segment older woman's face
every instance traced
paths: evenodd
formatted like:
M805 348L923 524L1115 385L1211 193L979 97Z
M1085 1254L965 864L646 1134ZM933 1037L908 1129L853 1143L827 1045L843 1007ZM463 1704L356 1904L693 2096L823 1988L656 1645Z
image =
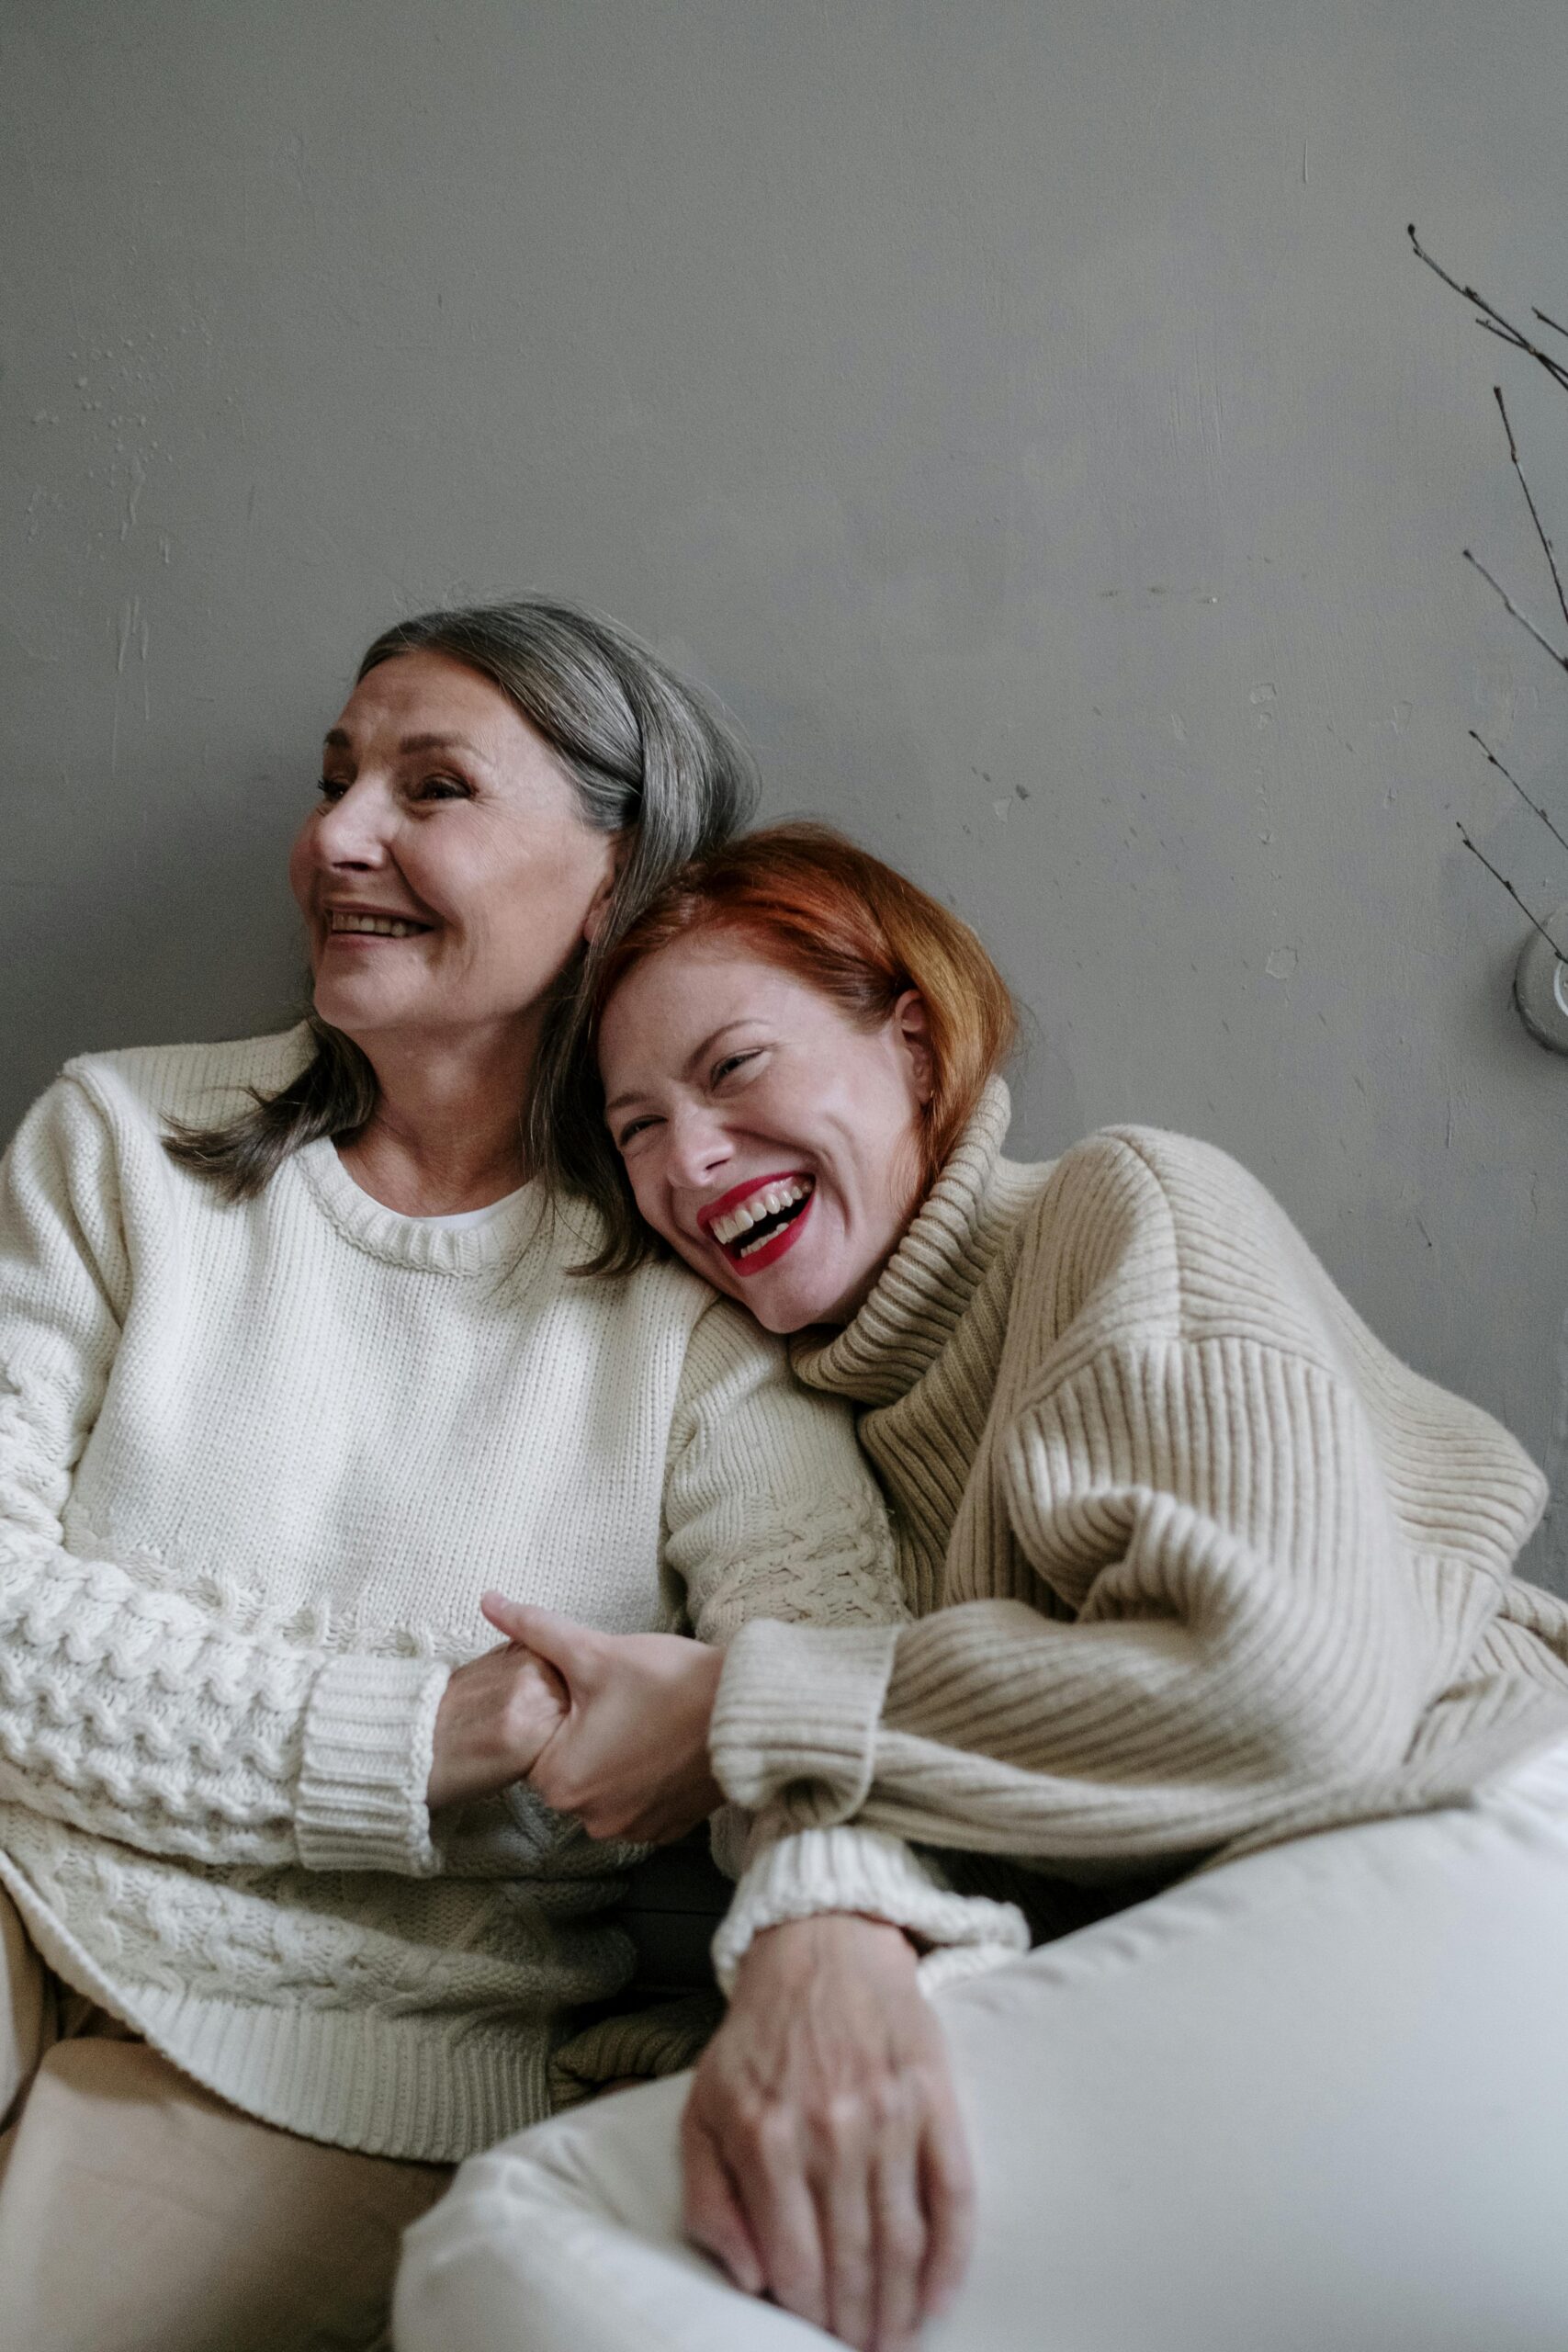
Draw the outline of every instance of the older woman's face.
M600 1058L608 1122L643 1216L699 1274L745 1305L765 1328L781 1332L848 1320L863 1300L907 1226L918 1197L919 1108L931 1091L925 1009L911 990L885 1023L868 1030L813 987L720 933L679 940L637 965L613 995L601 1024Z
M321 799L299 831L290 858L290 882L307 920L318 1013L367 1048L392 1033L502 1031L528 1022L576 949L614 880L614 842L583 821L576 794L547 746L506 696L486 679L444 654L420 650L386 661L357 685L325 741Z

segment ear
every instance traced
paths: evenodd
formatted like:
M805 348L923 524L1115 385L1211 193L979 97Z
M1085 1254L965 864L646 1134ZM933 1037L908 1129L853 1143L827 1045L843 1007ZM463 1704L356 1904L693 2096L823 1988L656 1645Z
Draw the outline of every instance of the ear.
M584 941L591 947L597 942L608 915L627 852L627 834L624 831L612 835L609 844L610 853L605 870L584 915L582 929Z
M931 1039L929 1017L924 1001L917 989L909 989L896 1001L892 1015L898 1042L907 1057L918 1098L923 1105L931 1101L935 1086L934 1057Z

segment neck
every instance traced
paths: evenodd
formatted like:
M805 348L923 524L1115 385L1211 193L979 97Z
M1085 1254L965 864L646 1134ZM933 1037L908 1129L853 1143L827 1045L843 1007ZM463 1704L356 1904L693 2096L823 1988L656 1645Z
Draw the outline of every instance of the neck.
M379 1094L370 1122L357 1136L339 1147L340 1159L358 1185L385 1206L410 1216L447 1215L486 1206L521 1186L528 1178L522 1132L539 1039L540 1023L535 1016L523 1031L515 1024L467 1032L458 1036L383 1036L359 1041L375 1072Z

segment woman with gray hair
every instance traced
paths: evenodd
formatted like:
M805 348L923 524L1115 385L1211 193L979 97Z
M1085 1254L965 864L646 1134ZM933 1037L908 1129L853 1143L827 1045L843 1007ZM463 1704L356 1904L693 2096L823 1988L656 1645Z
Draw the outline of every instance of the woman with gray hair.
M73 1062L23 1122L0 1186L0 2341L114 2352L372 2342L380 2329L399 2229L441 2190L452 2163L545 2114L568 2015L626 1984L629 1947L604 1914L625 1861L532 1796L523 1779L560 1713L561 1687L521 1645L482 1645L510 1620L496 1588L644 1641L651 1676L678 1624L716 1641L750 1613L873 1621L898 1613L885 1521L843 1408L791 1384L779 1344L672 1261L600 1282L577 1275L603 1240L591 1210L554 1193L582 969L683 859L730 833L750 805L748 763L716 713L618 628L559 605L529 602L423 616L378 637L325 744L321 796L290 859L313 966L313 1010L299 1028L260 1040L92 1055ZM985 1933L985 1922L881 1841L882 1902L939 1941ZM719 1793L647 1790L624 1827L664 1838L701 1820Z

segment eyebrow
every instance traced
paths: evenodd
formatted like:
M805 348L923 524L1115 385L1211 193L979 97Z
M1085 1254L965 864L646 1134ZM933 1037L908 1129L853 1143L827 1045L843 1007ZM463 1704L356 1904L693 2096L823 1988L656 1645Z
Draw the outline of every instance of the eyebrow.
M756 1016L740 1016L736 1019L722 1024L708 1034L693 1050L682 1067L682 1075L688 1078L694 1069L712 1049L718 1040L734 1028L748 1025ZM605 1117L609 1118L618 1111L644 1098L637 1090L627 1090L605 1103Z
M406 755L445 750L460 752L485 763L485 755L478 747L462 738L436 733L406 736L398 746L400 754ZM326 732L322 747L331 750L353 751L353 743L345 730L335 727Z

